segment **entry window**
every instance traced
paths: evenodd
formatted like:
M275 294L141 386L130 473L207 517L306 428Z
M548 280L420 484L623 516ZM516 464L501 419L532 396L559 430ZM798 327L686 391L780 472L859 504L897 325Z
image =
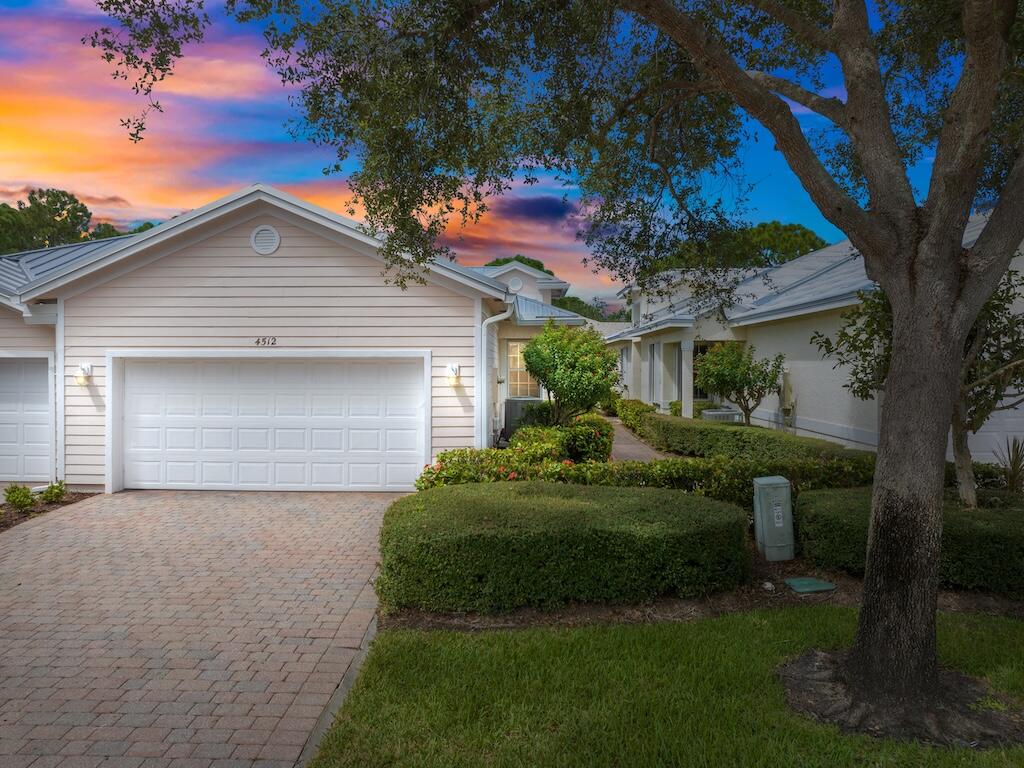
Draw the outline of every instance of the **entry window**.
M522 352L526 342L514 341L509 341L507 349L508 369L508 397L513 398L540 398L540 388L538 384L526 371L525 363Z

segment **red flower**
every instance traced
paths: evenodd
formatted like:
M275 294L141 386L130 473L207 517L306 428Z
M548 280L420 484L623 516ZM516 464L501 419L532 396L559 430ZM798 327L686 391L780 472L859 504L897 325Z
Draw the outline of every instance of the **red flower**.
M570 459L567 459L562 462L565 466L573 466L574 462Z
M513 471L509 473L507 479L510 480L514 480L518 477L517 473Z

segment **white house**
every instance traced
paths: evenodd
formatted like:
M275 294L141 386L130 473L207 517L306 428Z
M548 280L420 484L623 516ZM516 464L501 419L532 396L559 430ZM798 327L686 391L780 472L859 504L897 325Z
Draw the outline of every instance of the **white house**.
M880 401L861 401L842 386L849 380L846 370L834 368L834 361L823 358L810 337L817 331L833 337L841 322L842 311L858 302L858 292L876 288L865 272L863 259L846 240L748 277L738 286L737 303L726 311L723 319L713 312L699 311L684 289L667 298L647 297L628 288L621 293L632 297L633 326L605 337L619 351L624 382L629 396L667 408L668 402L680 400L684 416L692 416L694 400L705 395L694 388L694 361L712 342L738 339L754 346L758 358L784 353L786 364L781 397L770 395L753 416L760 425L785 426L801 434L835 440L854 447L873 448L877 445ZM981 431L970 440L975 459L993 461L993 449L1005 444L1007 436L1024 434L1024 410L997 411ZM979 215L971 220L965 234L965 246L972 244L984 226L985 218ZM1022 257L1016 257L1014 269L1022 269Z
M406 490L437 452L454 447L489 445L502 425L504 400L540 395L522 367L521 347L547 320L580 326L586 320L549 304L569 288L565 282L521 264L473 269L446 262L430 265L423 282L402 290L384 280L378 242L349 220L274 189L257 184L142 233L0 257L0 480L39 484L63 478L70 486L95 489Z

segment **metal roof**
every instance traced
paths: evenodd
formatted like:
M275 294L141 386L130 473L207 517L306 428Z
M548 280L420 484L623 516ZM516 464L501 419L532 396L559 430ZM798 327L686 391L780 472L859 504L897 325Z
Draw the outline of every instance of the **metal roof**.
M521 325L543 325L549 320L554 320L557 324L582 325L588 323L587 319L575 313L518 294L513 301L517 323Z
M737 285L736 303L725 312L731 325L744 325L824 310L855 303L858 292L876 289L876 285L867 277L863 258L847 239L753 275ZM690 325L701 312L687 310L691 299L683 297L654 312L645 323L607 337L611 341L664 328ZM989 214L983 213L971 217L965 229L963 241L964 247L972 246L987 223Z
M102 256L119 249L138 237L142 233L133 234L99 240L87 240L77 243L38 249L0 256L0 292L10 296L17 295L25 286L47 277L81 261Z

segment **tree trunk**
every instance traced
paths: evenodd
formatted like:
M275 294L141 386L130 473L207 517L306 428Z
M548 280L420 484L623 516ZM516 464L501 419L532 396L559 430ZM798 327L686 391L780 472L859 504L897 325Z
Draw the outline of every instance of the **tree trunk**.
M752 409L742 409L741 407L745 426L751 426L751 417Z
M949 329L949 305L926 296L919 300L888 291L894 309L893 352L882 410L862 604L855 644L847 659L847 678L851 688L869 701L922 699L933 689L938 673L935 627L937 601L939 556L942 528L941 510L947 440L955 402L959 392L961 335Z
M958 398L952 421L952 442L958 492L961 503L966 507L972 509L977 507L977 496L973 464L968 438L969 433L966 423L966 405L961 398Z

